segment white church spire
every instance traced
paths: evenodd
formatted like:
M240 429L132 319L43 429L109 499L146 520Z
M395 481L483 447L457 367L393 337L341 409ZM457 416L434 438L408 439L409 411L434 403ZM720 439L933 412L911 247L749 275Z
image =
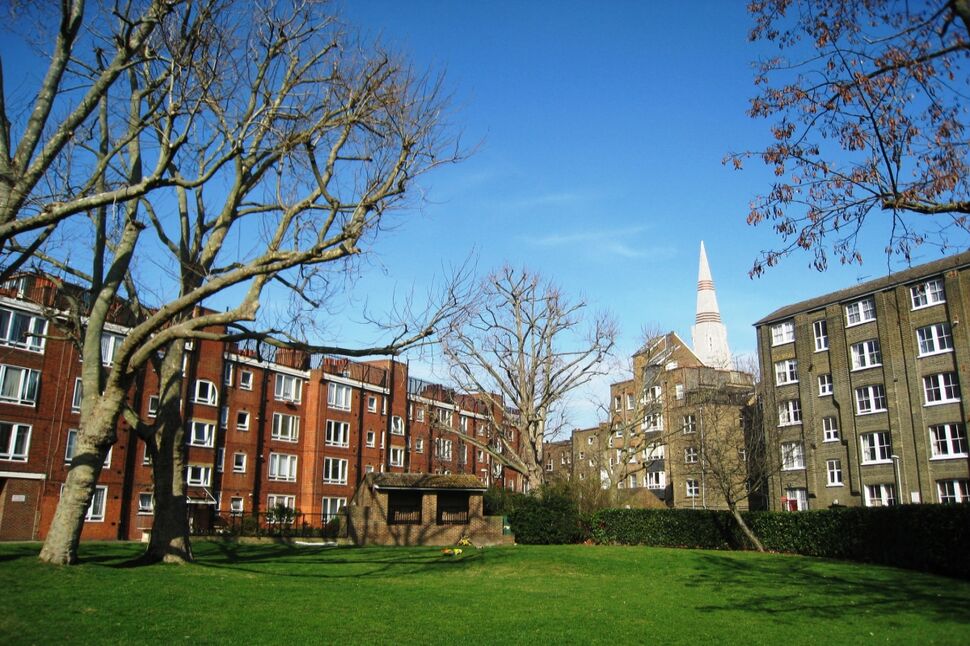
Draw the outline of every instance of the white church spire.
M697 306L695 324L692 329L692 340L695 352L705 365L722 369L731 367L731 356L728 344L726 328L721 320L714 286L703 241L701 240L697 289Z

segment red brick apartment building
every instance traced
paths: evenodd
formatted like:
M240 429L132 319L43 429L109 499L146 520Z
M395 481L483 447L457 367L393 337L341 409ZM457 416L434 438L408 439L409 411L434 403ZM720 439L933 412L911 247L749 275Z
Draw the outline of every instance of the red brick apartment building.
M203 530L230 516L264 511L282 504L323 521L345 505L367 473L408 473L473 474L485 485L521 490L521 477L445 428L457 429L486 441L491 420L481 399L410 377L407 364L387 359L358 362L327 356L202 340L190 344L182 383L191 523ZM0 287L0 540L43 539L50 524L70 465L80 416L80 362L74 346L43 315L58 299L55 285L43 277L26 276ZM138 539L153 523L152 475L144 444L122 420L99 481L82 537L88 539ZM134 409L150 420L157 405L157 376L149 369L129 396ZM102 341L106 366L126 329L119 324L107 331ZM502 429L513 447L519 446L513 430Z

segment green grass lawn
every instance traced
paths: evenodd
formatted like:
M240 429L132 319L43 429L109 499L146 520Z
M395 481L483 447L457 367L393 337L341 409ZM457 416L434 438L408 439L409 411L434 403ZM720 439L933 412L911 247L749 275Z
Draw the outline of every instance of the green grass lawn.
M65 569L41 565L36 559L38 544L0 544L0 593L5 602L0 621L0 644L101 643L401 643L482 644L503 643L820 644L827 646L846 643L970 644L970 583L890 568L791 556L633 547L521 546L467 550L460 558L444 557L434 548L340 548L196 544L197 565L126 568L123 563L141 551L137 543L82 544L82 565Z

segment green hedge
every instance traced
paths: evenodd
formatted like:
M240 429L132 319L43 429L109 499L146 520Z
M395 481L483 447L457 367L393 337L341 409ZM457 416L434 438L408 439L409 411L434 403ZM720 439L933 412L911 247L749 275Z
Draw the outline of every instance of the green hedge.
M768 550L883 564L970 579L970 552L966 548L970 539L970 505L909 505L885 508L848 508L794 513L782 512L746 512L743 517ZM591 535L595 542L712 549L735 549L745 547L747 542L728 512L703 510L670 510L610 509L595 514L591 522Z
M511 499L511 509L508 513L510 527L518 544L566 544L580 542L585 538L576 503L565 489L552 485L544 485L537 496L519 494Z

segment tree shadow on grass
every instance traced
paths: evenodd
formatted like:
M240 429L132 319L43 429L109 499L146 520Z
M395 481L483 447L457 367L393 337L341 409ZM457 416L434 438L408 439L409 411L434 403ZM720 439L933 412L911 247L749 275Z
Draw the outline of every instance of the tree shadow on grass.
M470 548L458 557L442 554L440 547L364 547L340 546L318 547L279 545L268 545L251 546L216 542L217 554L208 553L197 557L195 564L206 568L227 569L269 576L304 578L337 578L392 577L430 572L454 571L476 566L486 557L486 551ZM491 564L508 556L504 551L487 550L487 559Z
M887 625L893 625L894 614L917 614L970 625L970 583L891 567L777 555L760 558L740 559L734 556L709 553L698 556L702 566L688 585L712 588L710 599L722 599L726 601L697 607L702 612L739 611L756 615L768 615L775 621L798 624L807 617L824 620L843 617L848 613L877 613Z

